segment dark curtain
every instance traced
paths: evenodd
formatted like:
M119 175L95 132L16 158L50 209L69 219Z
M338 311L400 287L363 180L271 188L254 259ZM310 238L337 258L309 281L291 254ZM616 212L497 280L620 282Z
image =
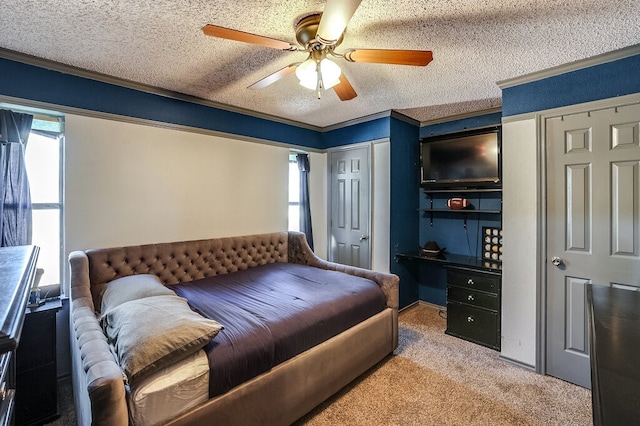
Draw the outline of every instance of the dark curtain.
M7 110L0 110L0 182L2 190L0 194L0 233L1 237L0 246L6 246L27 245L31 244L32 228L32 211L29 182L28 182L24 155L33 119L33 115L17 113Z
M300 229L306 236L307 241L311 249L314 250L312 228L311 215L309 197L309 190L308 177L310 169L308 154L298 153L297 156L297 162L300 173L300 224L299 222Z

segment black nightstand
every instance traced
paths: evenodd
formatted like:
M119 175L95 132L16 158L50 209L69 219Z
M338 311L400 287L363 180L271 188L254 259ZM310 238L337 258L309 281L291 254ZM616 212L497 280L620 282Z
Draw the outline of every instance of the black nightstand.
M56 313L63 307L60 299L48 301L38 308L27 308L22 332L17 350L16 363L16 397L15 420L16 425L29 425L42 424L59 418L57 391L56 330Z

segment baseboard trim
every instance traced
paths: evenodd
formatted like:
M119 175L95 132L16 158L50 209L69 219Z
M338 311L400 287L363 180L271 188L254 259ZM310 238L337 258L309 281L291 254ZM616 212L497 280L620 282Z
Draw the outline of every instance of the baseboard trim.
M417 301L414 302L404 307L399 309L399 313L403 312L404 311L408 310L418 305L419 302Z
M420 300L420 301L416 302L420 305L436 308L445 312L447 311L447 310L446 306L443 306Z
M404 311L420 305L435 308L443 311L446 312L446 307L435 304L428 302L418 300L400 309L399 308L399 313Z
M504 356L501 354L500 356L499 354L499 359L510 364L520 367L535 373L539 374L536 370L535 366L518 361L508 357Z

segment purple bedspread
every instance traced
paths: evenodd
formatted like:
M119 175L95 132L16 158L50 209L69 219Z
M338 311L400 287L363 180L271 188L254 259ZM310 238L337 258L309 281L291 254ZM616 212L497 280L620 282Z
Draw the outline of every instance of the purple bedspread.
M342 273L291 263L274 263L245 270L171 286L178 295L187 299L192 308L204 316L218 321L225 327L205 348L208 355L210 368L209 392L211 397L221 394L351 327L383 310L386 306L386 300L379 286L370 280Z

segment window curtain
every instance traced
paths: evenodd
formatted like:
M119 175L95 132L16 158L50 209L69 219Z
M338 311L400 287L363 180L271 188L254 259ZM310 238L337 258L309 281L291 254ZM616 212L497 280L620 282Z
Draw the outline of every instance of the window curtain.
M300 231L306 235L307 242L312 250L314 249L313 241L311 215L309 197L309 190L308 177L310 170L310 166L308 156L308 154L298 153L296 157L299 171L300 171L300 210L299 221Z
M30 245L32 240L32 210L29 184L27 175L24 155L33 119L33 115L17 113L7 110L0 110L0 183L2 189L0 193L0 246Z

